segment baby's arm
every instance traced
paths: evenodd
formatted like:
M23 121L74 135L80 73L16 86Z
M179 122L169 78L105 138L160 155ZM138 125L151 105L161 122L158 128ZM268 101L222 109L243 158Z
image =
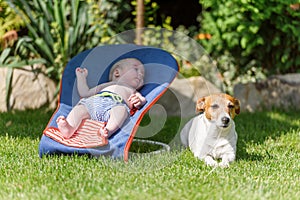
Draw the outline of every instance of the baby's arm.
M140 109L146 102L146 98L142 96L139 92L135 92L134 94L130 95L130 96L128 100L131 104L134 107L138 109Z
M104 88L110 85L112 85L115 83L111 82L105 83L98 85L97 86L90 89L87 84L87 80L86 79L88 74L88 70L85 68L78 68L76 69L77 83L78 92L81 98L82 97L88 97L92 96L96 94Z
M88 70L85 68L76 68L76 71L75 71L77 79L77 86L78 92L81 97L86 97L86 95L90 89L89 88L87 84L86 78L88 74Z

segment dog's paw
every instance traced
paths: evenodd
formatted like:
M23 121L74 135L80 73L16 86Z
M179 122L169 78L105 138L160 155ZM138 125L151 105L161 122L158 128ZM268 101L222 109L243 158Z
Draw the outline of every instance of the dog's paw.
M229 163L230 162L224 161L223 161L219 163L219 166L223 168L228 168L230 166Z
M224 156L223 154L222 160L219 164L220 167L224 168L228 168L231 162L233 162L235 159L235 154L225 154Z
M218 162L216 161L211 157L210 156L206 156L204 159L204 161L206 164L207 165L213 167L214 167L218 166Z

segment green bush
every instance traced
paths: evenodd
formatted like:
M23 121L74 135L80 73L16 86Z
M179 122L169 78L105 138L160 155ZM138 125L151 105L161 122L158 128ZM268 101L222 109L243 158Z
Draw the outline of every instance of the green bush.
M229 58L228 62L235 66L235 77L248 72L254 67L263 69L261 70L268 75L280 73L300 72L300 15L299 4L292 5L291 1L281 0L258 0L254 1L248 0L199 0L204 8L201 17L201 33L209 33L212 37L207 40L200 40L200 42L209 53L215 59L219 58L224 55ZM218 63L220 69L224 71L229 69L221 65L223 63Z
M108 1L103 1L63 0L57 0L45 1L33 0L29 1L21 0L8 0L9 3L22 18L25 22L29 34L20 39L20 45L23 46L24 54L23 59L28 59L31 57L39 57L44 59L48 74L50 78L58 82L64 68L69 60L80 52L95 46L99 44L102 40L104 38L113 33L109 33L110 30L109 25L114 17L115 10ZM110 17L108 14L110 9L112 10Z
M7 45L5 45L5 43L3 39L4 34L8 32L13 30L17 31L22 27L24 26L24 23L19 16L17 16L13 9L9 7L9 6L5 0L0 0L0 28L1 26L0 33L0 51L2 51ZM9 46L11 46L13 42L13 39L8 45Z

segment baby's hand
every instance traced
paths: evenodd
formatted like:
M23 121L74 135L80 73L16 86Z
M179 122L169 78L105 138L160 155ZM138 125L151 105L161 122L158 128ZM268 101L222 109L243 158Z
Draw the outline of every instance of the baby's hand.
M85 77L86 78L88 74L88 70L85 68L78 68L80 67L76 68L76 76L79 77Z
M140 109L146 102L145 96L144 98L140 93L134 93L133 95L132 93L128 99L129 103L134 107L138 109Z

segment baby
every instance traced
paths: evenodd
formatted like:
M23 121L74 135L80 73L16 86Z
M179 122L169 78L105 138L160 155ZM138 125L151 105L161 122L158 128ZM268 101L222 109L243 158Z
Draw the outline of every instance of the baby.
M82 98L74 108L70 112L66 118L63 116L59 116L56 121L59 129L64 138L70 138L78 128L83 119L91 119L103 122L107 125L100 128L99 133L101 137L108 138L121 127L129 115L130 110L135 108L140 109L146 102L146 100L137 90L143 86L144 82L144 73L145 73L143 64L138 60L134 58L127 58L119 61L111 67L109 78L109 82L101 84L91 89L88 87L86 79L89 71L85 68L76 68L77 85L79 94Z

